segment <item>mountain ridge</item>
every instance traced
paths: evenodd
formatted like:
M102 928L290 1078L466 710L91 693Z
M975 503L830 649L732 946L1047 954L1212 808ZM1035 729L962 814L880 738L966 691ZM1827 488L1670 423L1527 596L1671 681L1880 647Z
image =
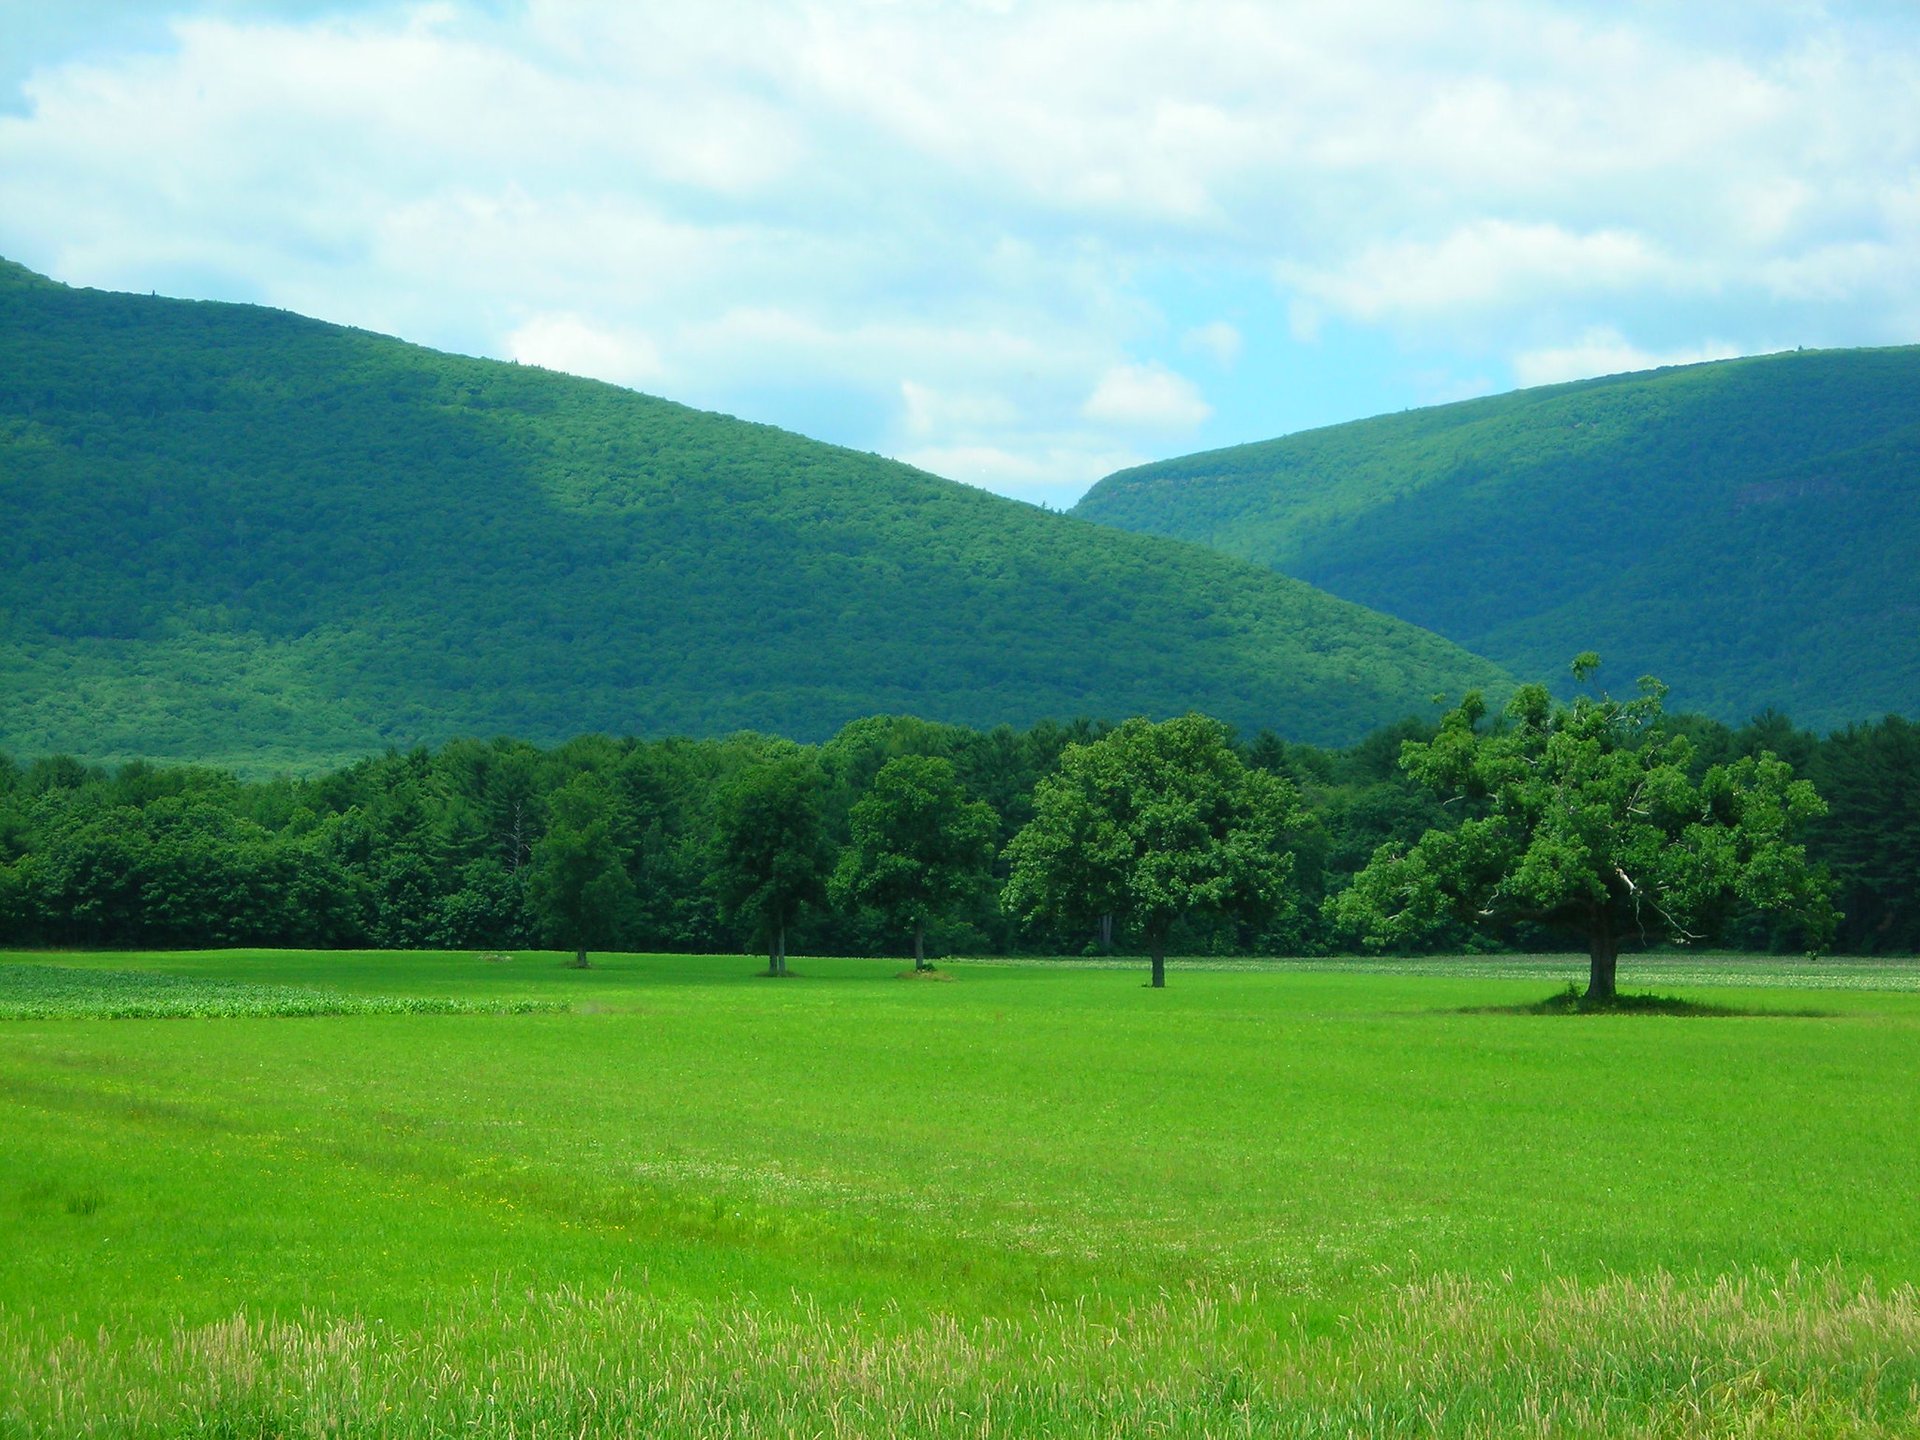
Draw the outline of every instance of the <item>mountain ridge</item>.
M1570 654L1598 649L1617 684L1648 671L1674 685L1674 704L1736 722L1769 707L1824 728L1920 707L1920 652L1913 639L1920 579L1903 559L1920 541L1920 346L1834 351L1793 351L1570 382L1358 421L1133 468L1102 479L1072 513L1137 531L1200 541L1435 630L1523 675L1560 675Z
M581 732L714 734L747 728L821 739L855 717L887 711L975 725L1202 710L1306 740L1344 741L1468 685L1505 683L1498 668L1412 627L1194 546L1123 534L839 447L538 367L453 356L282 311L74 289L7 265L0 293L0 749L100 759L173 758L310 768L384 748L494 732L553 742Z

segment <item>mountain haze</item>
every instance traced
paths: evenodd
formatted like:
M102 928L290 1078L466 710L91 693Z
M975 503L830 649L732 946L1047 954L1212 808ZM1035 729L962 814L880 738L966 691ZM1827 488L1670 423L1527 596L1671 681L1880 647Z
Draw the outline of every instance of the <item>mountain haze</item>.
M1471 684L1501 682L1496 668L1435 636L1203 548L1123 533L1016 503L882 459L538 368L461 358L268 309L75 290L0 263L0 749L106 759L148 756L302 768L461 733L509 733L544 742L583 732L713 734L751 727L810 740L868 713L906 712L973 725L1201 710L1308 741L1342 741Z
M1100 481L1073 513L1135 531L1198 540L1436 631L1524 676L1562 675L1572 654L1599 650L1616 685L1653 672L1673 686L1672 704L1738 722L1769 706L1820 728L1920 707L1920 346L1775 355L1610 377L1392 415L1125 470Z

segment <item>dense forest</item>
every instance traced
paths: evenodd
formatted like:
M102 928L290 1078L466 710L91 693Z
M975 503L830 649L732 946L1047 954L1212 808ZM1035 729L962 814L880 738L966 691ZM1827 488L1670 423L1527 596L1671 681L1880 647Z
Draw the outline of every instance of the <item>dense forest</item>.
M1084 714L1176 714L1196 705L1235 723L1325 743L1347 743L1435 692L1502 683L1498 669L1431 634L1207 549L1093 526L887 461L613 387L513 364L464 359L266 309L69 289L0 261L0 651L0 749L101 760L192 759L258 772L317 769L378 750L504 732L548 745L585 732L718 736L749 728L820 741L859 716L895 710L983 727Z
M1556 673L1567 656L1589 647L1663 677L1680 706L1736 723L1760 705L1824 730L1887 713L1920 712L1920 571L1911 560L1920 547L1920 347L1781 354L1578 382L1402 413L1140 467L1103 479L1074 511L1102 523L1203 542L1436 631L1520 674Z
M715 881L715 829L742 776L785 768L806 775L829 851L845 850L855 808L890 759L937 756L997 821L996 850L1031 817L1035 785L1056 771L1066 747L1108 733L1095 722L981 730L904 718L863 718L814 747L751 733L707 740L578 738L548 749L508 738L390 752L314 777L243 780L222 769L132 763L102 768L62 757L0 762L0 943L37 946L289 946L507 948L572 942L549 931L528 891L559 809L585 786L606 799L603 818L619 861L617 913L598 944L624 950L749 951L767 939L730 915ZM1699 768L1770 749L1814 781L1831 807L1808 840L1813 859L1831 869L1843 918L1835 948L1860 953L1914 952L1920 937L1920 727L1894 716L1819 738L1770 713L1737 730L1703 717L1673 716L1668 727L1690 738ZM1434 723L1407 719L1343 749L1288 743L1268 731L1236 743L1245 763L1291 780L1309 817L1292 841L1294 900L1255 931L1228 921L1178 926L1168 942L1174 953L1329 953L1351 948L1322 908L1387 840L1407 843L1451 816L1399 770L1402 741L1432 737ZM992 885L928 926L930 953L1085 953L1099 940L1085 930L1021 929L1001 910ZM907 937L858 904L830 905L824 896L794 918L789 946L800 953L909 954ZM1448 948L1557 947L1565 938L1522 927L1492 937L1464 930L1443 938ZM1737 915L1720 940L1746 948L1801 948L1801 937Z

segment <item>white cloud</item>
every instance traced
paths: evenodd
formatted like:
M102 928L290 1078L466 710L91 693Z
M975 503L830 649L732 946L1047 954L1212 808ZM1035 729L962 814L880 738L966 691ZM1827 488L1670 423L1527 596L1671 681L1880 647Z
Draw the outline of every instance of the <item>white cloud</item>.
M517 361L635 388L655 387L670 374L656 346L645 335L598 327L574 314L554 314L536 316L505 337L508 356Z
M1288 301L1287 314L1289 333L1296 342L1303 345L1312 345L1317 343L1322 335L1325 317L1318 306L1295 295Z
M1698 345L1656 353L1631 344L1616 329L1596 326L1572 344L1522 352L1514 358L1513 367L1518 383L1524 387L1728 358L1742 353L1740 347L1721 341L1708 341Z
M1112 367L1104 374L1080 409L1085 419L1142 429L1183 430L1199 426L1213 411L1190 380L1160 366L1125 364Z
M1484 373L1457 374L1448 370L1419 370L1410 375L1413 399L1420 405L1441 405L1492 394L1504 388Z
M1216 320L1187 330L1180 341L1184 351L1206 355L1215 365L1224 370L1231 370L1239 360L1244 348L1244 340L1240 331L1230 323Z
M1920 256L1910 250L1875 241L1848 241L1812 247L1796 254L1769 259L1758 268L1765 286L1780 298L1821 303L1841 302L1863 291L1902 289L1911 295L1911 281L1920 274Z
M724 309L714 316L691 319L679 329L676 347L695 363L736 365L743 372L768 379L803 372L814 379L856 380L883 387L891 399L910 375L925 393L954 387L961 376L980 386L998 378L1016 380L1030 390L1071 382L1099 351L1069 335L1056 336L985 322L948 324L900 317L867 320L839 314L822 315L806 309L745 305Z
M1137 451L1102 444L1098 438L1026 437L1029 441L1016 449L983 444L923 447L897 453L896 458L929 472L1060 509L1071 506L1094 481L1114 471L1143 463L1148 458Z
M1544 294L1560 296L1671 286L1684 278L1684 268L1659 252L1645 237L1618 228L1577 234L1551 223L1520 223L1490 217L1466 223L1435 242L1400 240L1373 243L1335 270L1283 263L1278 272L1282 283L1320 308L1365 321L1431 317L1490 307L1507 307Z
M1425 375L1537 378L1785 343L1893 343L1920 335L1920 18L1896 8L1599 6L1511 0L1353 0L1336 8L1297 0L1043 0L973 3L527 0L511 5L361 0L329 18L324 0L275 7L175 0L170 41L151 17L116 38L111 5L38 59L15 48L0 76L26 77L0 104L0 252L76 283L273 303L451 348L579 369L875 449L945 459L982 483L1048 497L1115 455L1277 431L1285 396L1321 393L1319 423L1427 398ZM1178 369L1202 363L1234 376L1205 397Z
M902 427L906 435L919 439L934 436L997 430L1016 425L1020 418L1019 407L1005 395L988 391L944 391L908 378L900 383L903 410Z

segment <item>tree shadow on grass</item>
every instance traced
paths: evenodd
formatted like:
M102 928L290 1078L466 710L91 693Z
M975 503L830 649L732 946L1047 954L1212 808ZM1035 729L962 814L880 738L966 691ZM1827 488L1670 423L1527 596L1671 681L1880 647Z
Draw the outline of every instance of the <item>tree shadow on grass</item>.
M1465 1007L1457 1013L1525 1015L1651 1015L1699 1017L1827 1018L1832 1012L1811 1009L1784 1010L1727 1005L1649 994L1619 994L1607 1000L1591 1001L1575 985L1569 984L1566 989L1540 1001L1521 1005Z

